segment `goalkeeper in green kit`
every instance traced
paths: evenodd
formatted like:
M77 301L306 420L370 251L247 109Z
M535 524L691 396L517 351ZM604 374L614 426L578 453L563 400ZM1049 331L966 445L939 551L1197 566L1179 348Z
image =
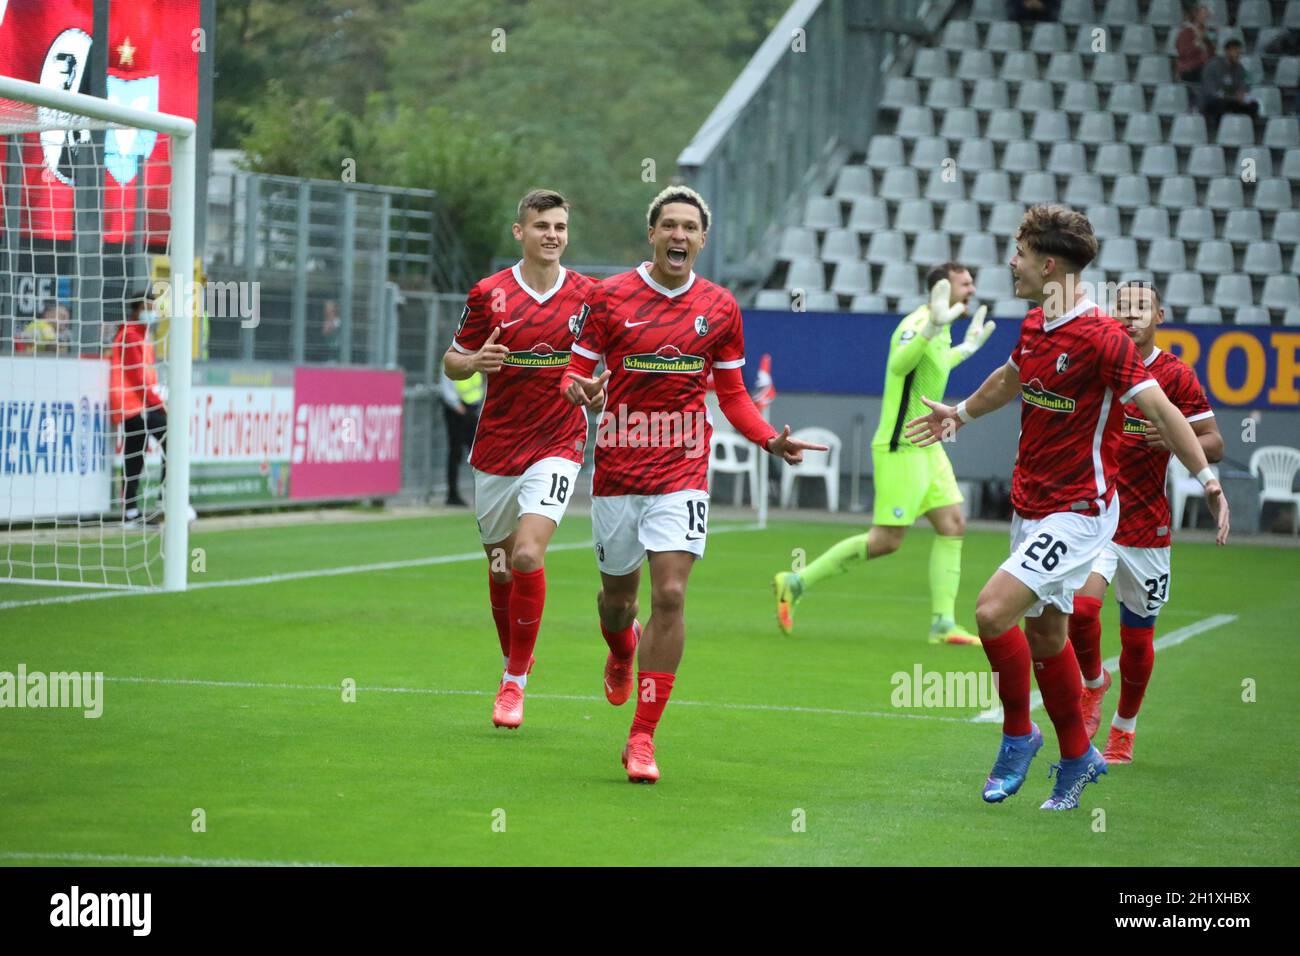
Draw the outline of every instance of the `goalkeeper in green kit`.
M955 347L951 344L950 324L964 313L976 290L970 271L953 261L934 268L926 277L931 299L900 321L891 337L880 421L872 442L875 492L873 523L870 531L839 542L799 572L780 572L774 577L778 623L787 635L792 631L795 605L818 583L861 562L893 553L901 546L906 530L920 515L926 515L936 532L929 563L931 610L930 643L979 644L979 639L957 625L953 611L959 585L962 543L965 525L960 506L963 500L942 443L918 449L904 436L904 422L928 412L920 397L944 396L950 370L978 350L994 331L994 322L985 320L986 308L981 306L969 324L964 340Z

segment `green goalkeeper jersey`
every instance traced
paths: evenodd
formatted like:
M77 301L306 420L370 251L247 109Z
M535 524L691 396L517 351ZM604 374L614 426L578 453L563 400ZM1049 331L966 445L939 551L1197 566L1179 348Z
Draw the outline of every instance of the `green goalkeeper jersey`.
M929 314L929 305L922 305L901 320L891 336L880 421L872 442L872 448L891 451L908 450L925 451L931 449L917 449L905 436L906 423L931 411L921 401L922 396L941 402L945 394L950 371L965 358L963 353L951 345L950 327L945 326L931 339L926 339L921 333Z

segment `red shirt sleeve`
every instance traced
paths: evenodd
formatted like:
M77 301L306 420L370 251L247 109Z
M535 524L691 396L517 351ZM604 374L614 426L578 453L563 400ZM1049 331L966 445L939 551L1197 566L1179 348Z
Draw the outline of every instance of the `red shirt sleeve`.
M1175 394L1169 396L1171 400L1189 422L1210 418L1215 416L1204 390L1192 369L1179 361L1179 369Z
M485 343L490 333L492 315L488 307L488 297L479 282L471 288L451 344L456 351L466 354L477 352Z
M568 369L561 378L560 387L562 392L568 387L570 375L591 379L597 365L603 356L605 336L605 319L608 309L603 286L597 282L588 292L586 298L577 315Z
M1143 389L1157 384L1143 364L1135 345L1119 324L1112 321L1105 325L1098 347L1097 367L1100 378L1119 398L1122 403L1129 403L1135 394Z
M740 368L714 365L714 381L721 410L734 427L749 440L763 447L769 439L778 434L771 424L765 421L745 389Z

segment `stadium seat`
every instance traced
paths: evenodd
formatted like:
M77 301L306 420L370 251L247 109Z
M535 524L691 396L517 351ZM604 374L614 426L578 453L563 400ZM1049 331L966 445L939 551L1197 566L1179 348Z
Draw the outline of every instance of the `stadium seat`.
M877 292L892 298L897 298L918 295L920 290L915 266L908 261L888 261L883 268L880 281L877 286Z
M926 107L908 107L901 110L895 130L896 135L905 140L912 140L925 136L934 136L935 132L932 112Z
M803 301L804 310L814 312L832 312L839 311L839 305L837 295L828 291L806 290Z
M833 293L851 296L870 292L870 271L867 263L859 261L841 261L834 268L831 290Z
M889 228L889 216L887 204L882 198L863 198L855 201L849 218L849 228L860 234L864 234Z
M787 290L801 289L807 291L822 291L825 287L825 278L823 265L820 260L811 259L792 260L787 273L785 285Z
M1245 196L1242 192L1242 180L1231 176L1222 176L1215 179L1210 179L1210 185L1205 191L1205 206L1220 211L1225 211L1242 207L1245 203Z
M1105 32L1100 45L1103 50L1113 50L1112 44L1117 36L1117 32L1112 30L1107 25L1094 25L1089 27L1085 27L1077 31L1074 47L1074 52L1084 56L1092 56L1098 53L1094 48L1094 30L1101 29Z
M1164 141L1159 117L1152 113L1134 113L1129 115L1125 125L1122 141L1127 143L1131 146L1142 146L1158 144Z
M940 44L945 47L959 50L980 47L978 28L975 22L971 20L954 20L947 21L942 33Z
M954 77L945 77L931 82L925 98L925 105L932 110L939 111L964 107L966 102L965 91L961 80Z
M966 199L964 179L960 173L956 173L955 177L948 174L944 168L934 168L928 178L925 189L925 197L933 201L943 202Z
M1009 53L1022 50L1022 37L1019 24L1014 22L1002 20L993 22L989 27L983 43L983 48L995 52Z
M1022 115L1019 110L1013 109L1006 110L996 110L991 113L985 135L987 139L996 142L1009 142L1026 139Z
M1003 170L1013 173L1020 173L1038 171L1042 168L1038 144L1030 140L1021 140L1008 143L1004 152L1001 164Z
M1067 176L1082 173L1088 168L1085 150L1081 143L1065 141L1058 141L1053 143L1046 166L1047 171L1057 175Z
M1300 306L1293 306L1285 309L1283 320L1283 325L1290 326L1300 326Z
M851 201L861 197L868 197L874 195L874 177L870 167L859 165L845 165L840 170L837 176L834 194L835 198Z
M942 221L940 228L945 232L955 235L964 235L981 232L981 216L978 204L973 201L965 200L945 204Z
M1236 26L1245 29L1256 29L1271 28L1273 24L1272 12L1269 0L1241 0L1238 6L1236 18Z
M988 299L1008 299L1014 297L1013 286L1009 270L1005 264L995 266L981 267L975 275L977 290L982 297Z
M892 167L901 166L905 164L903 141L898 137L878 134L873 135L868 145L866 164L873 169L888 169Z
M1096 263L1098 267L1104 270L1118 272L1134 267L1139 261L1137 245L1135 240L1125 237L1112 237L1102 241Z
M1253 306L1244 306L1236 309L1233 320L1235 325L1270 325L1269 311L1264 308Z
M1224 150L1221 145L1204 145L1192 148L1186 167L1187 174L1200 179L1208 179L1227 176L1226 160Z
M1024 214L1024 208L1018 203L1005 201L993 204L987 232L1000 238L1014 235L1018 230Z
M1300 282L1295 275L1274 275L1266 279L1260 300L1260 304L1269 309L1282 310L1295 306L1300 300Z
M859 261L861 257L860 241L857 232L851 229L834 229L827 232L821 245L820 256L824 261L829 262ZM869 291L869 289L863 289L858 291Z
M1287 149L1300 147L1300 121L1293 117L1273 117L1267 121L1263 142L1267 146L1274 149Z
M1051 84L1045 80L1031 80L1020 84L1015 101L1015 108L1026 114L1032 114L1054 110L1055 96Z
M780 479L780 504L782 508L798 505L796 483L799 478L819 480L824 483L828 509L832 512L838 511L841 462L841 440L836 433L828 429L817 427L806 427L796 431L792 437L807 442L826 446L829 450L825 452L805 452L803 462L799 468L782 468Z
M991 205L995 203L1011 200L1011 191L1009 175L1004 171L998 170L991 170L978 173L971 191L971 198L983 205Z
M1288 0L1283 14L1282 25L1289 29L1300 29L1300 0Z
M1060 104L1060 109L1071 114L1079 114L1100 110L1100 103L1096 86L1090 81L1071 81L1065 85Z
M939 135L953 141L979 137L980 133L979 116L973 108L949 109L943 117Z
M1280 177L1300 182L1300 148L1292 148L1285 151L1280 171ZM1273 176L1271 168L1268 172L1257 172L1257 178L1267 178ZM1269 150L1265 148L1261 150L1265 156L1269 156ZM1257 162L1257 170L1262 166L1262 162Z
M1132 23L1141 19L1136 0L1107 0L1102 17L1103 21L1109 23Z
M964 172L977 172L982 170L996 168L995 152L992 140L976 139L963 139L957 157L957 167Z
M921 105L919 85L916 79L908 77L891 77L886 80L885 89L880 102L881 108L898 109L908 106ZM932 86L931 93L933 93L933 87L942 81L936 80Z
M999 318L1008 318L1023 319L1031 307L1029 302L1011 297L997 299L990 310L990 315ZM977 286L977 292L982 291Z
M1170 236L1170 225L1168 211L1162 207L1154 206L1136 208L1132 223L1129 230L1129 234L1138 240L1151 241L1163 240ZM1184 266L1177 269L1160 271L1183 271Z
M1263 237L1261 216L1258 210L1245 208L1228 210L1223 231L1223 238L1229 242L1243 244L1261 241Z
M1173 82L1170 59L1165 54L1148 54L1139 57L1137 68L1134 75L1135 81L1145 86L1159 87Z
M884 296L876 294L854 296L849 310L856 313L876 314L888 312L888 303Z
M1253 297L1251 281L1248 276L1237 274L1219 275L1215 281L1211 303L1220 307L1234 309L1245 303L1249 303Z
M1111 205L1093 205L1086 208L1086 214L1093 227L1095 235L1100 239L1121 235L1121 219L1118 207Z
M872 264L884 265L906 260L907 256L907 245L905 236L902 232L894 230L883 230L874 233L870 236L864 260Z
M1253 120L1248 116L1236 114L1226 114L1221 117L1215 141L1221 146L1231 146L1236 147L1248 145L1253 145L1255 141Z
M919 178L915 169L902 166L886 169L877 193L881 198L892 201L901 201L907 199L919 198L920 192Z
M1082 59L1079 54L1070 52L1056 52L1050 57L1046 71L1046 75L1052 82L1061 83L1086 79ZM1094 82L1098 82L1094 77Z
M1300 247L1297 247L1294 251L1291 259L1290 272L1293 274L1300 274Z
M1074 208L1078 208L1093 204L1098 204L1104 201L1104 193L1100 177L1092 174L1077 174L1069 177L1062 198L1065 204Z
M1200 274L1193 272L1174 273L1169 279L1165 290L1164 299L1171 307L1191 307L1205 304L1202 278Z
M996 109L1005 109L1009 107L1010 101L1007 84L1003 79L982 79L976 81L970 99L970 104L973 108L986 113Z
M893 228L908 235L914 235L935 229L933 207L930 201L926 199L911 199L901 202L895 214Z
M992 56L990 52L982 49L968 50L962 52L954 75L963 80L976 81L982 79L993 79L996 74ZM949 71L945 70L940 76L949 76ZM1012 77L1004 76L1003 79L1012 79ZM918 75L913 68L913 75Z
M1192 207L1188 207L1181 210L1173 233L1185 241L1201 242L1214 239L1216 235L1213 213L1207 209Z
M925 136L917 139L913 145L909 160L909 165L920 170L930 170L941 165L945 159L952 157L948 142L943 136Z
M1194 268L1200 273L1210 275L1227 274L1235 271L1235 257L1231 244L1225 241L1216 239L1201 242L1198 247Z
M1037 80L1039 76L1037 58L1034 53L1025 51L1008 53L1003 60L1002 68L997 75L1010 83Z
M923 263L938 263L950 261L952 257L951 241L947 234L937 231L918 234L914 245L911 257L913 261Z
M1127 59L1124 55L1117 53L1104 53L1092 54L1087 54L1092 60L1091 81L1103 88L1119 84L1128 84L1130 75Z
M1268 211L1281 212L1292 208L1291 189L1288 180L1280 178L1270 178L1259 181L1255 187L1253 206L1257 209Z
M1084 114L1081 117L1078 131L1075 138L1086 144L1098 144L1116 141L1116 134L1113 117L1108 113L1098 111ZM1068 129L1065 135L1068 136Z
M1026 173L1021 179L1018 194L1020 202L1027 205L1042 203L1051 203L1057 201L1057 190L1055 178L1051 173L1044 172Z
M1281 243L1300 244L1300 211L1294 210L1287 210L1278 213L1274 221L1270 237L1273 241Z
M1129 114L1145 112L1145 95L1140 85L1126 82L1118 82L1111 87L1106 106L1107 111L1116 114Z
M1092 24L1096 22L1097 14L1092 0L1064 0L1059 15L1060 22L1069 25L1079 25Z
M1100 175L1112 178L1133 173L1132 154L1130 147L1127 143L1110 143L1099 146L1092 168Z
M1110 202L1121 209L1129 209L1151 205L1151 198L1147 180L1144 176L1136 175L1126 175L1117 178L1112 189Z
M1041 22L1034 24L1027 49L1039 54L1050 54L1065 48L1067 43L1066 30L1062 23Z
M1000 0L974 0L970 18L979 22L989 22L1002 19L1006 11L1005 3Z
M1199 305L1187 309L1183 320L1190 324L1223 324L1223 319L1221 311L1217 306Z
M782 234L777 253L777 259L781 261L788 261L800 259L815 258L818 254L816 235L812 229L796 227L787 227Z
M755 302L755 308L766 310L787 310L790 306L790 300L789 293L783 289L763 289L758 291Z
M1143 147L1142 155L1139 165L1138 171L1141 176L1162 178L1178 174L1177 150L1170 144L1154 144Z
M1280 247L1277 243L1270 241L1253 242L1247 248L1243 265L1243 271L1248 274L1266 276L1283 272L1283 261Z
M1276 86L1264 85L1251 88L1251 94L1258 103L1260 108L1260 115L1265 118L1279 116L1283 111L1283 100L1281 92Z
M1182 208L1197 205L1197 193L1194 180L1186 176L1171 176L1162 181L1157 201L1159 205L1169 208Z
M1190 112L1190 100L1187 88L1184 84L1170 84L1157 87L1152 100L1151 111L1162 116L1177 116Z
M1184 245L1181 239L1162 238L1153 240L1147 256L1146 267L1154 272L1163 273L1174 273L1186 271L1187 267ZM1165 210L1157 210L1163 214Z
M814 196L808 199L805 208L804 227L823 231L829 229L842 227L842 219L839 201L831 197Z
M1156 46L1154 31L1150 25L1143 23L1130 23L1124 27L1119 48L1121 53L1132 56L1156 53Z
M1084 269L1080 275L1080 281L1089 287L1088 294L1095 300L1101 295L1101 291L1108 281L1107 271L1094 265Z
M992 235L981 233L970 233L963 236L957 254L957 260L972 270L980 267L998 265L1001 261L998 254L996 242Z
M911 70L911 75L916 78L933 80L949 77L952 73L947 51L940 48L922 48L917 50Z
M1273 83L1282 88L1293 88L1300 84L1300 56L1285 56L1278 59L1273 75Z

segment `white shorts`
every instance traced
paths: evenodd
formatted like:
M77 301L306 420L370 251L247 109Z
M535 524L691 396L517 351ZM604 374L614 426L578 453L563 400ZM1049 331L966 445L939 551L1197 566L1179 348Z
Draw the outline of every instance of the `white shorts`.
M610 575L621 576L637 570L645 560L646 552L677 551L689 552L697 558L703 557L706 542L709 495L704 491L690 489L659 495L593 496L591 513L595 551L600 571Z
M1040 599L1025 613L1025 617L1038 617L1049 603L1067 615L1073 612L1073 595L1084 586L1097 558L1116 532L1119 515L1119 503L1117 495L1099 516L1091 516L1068 512L1054 513L1040 519L1026 519L1013 514L1011 536L1012 554L1000 567L1030 588Z
M558 526L563 518L568 502L576 488L576 480L581 467L578 463L556 456L535 461L521 476L499 476L473 469L475 484L475 509L481 540L485 545L502 541L515 531L518 518L524 514L537 514L551 519Z
M1117 601L1138 617L1155 617L1167 602L1169 593L1171 564L1169 547L1147 548L1124 546L1110 542L1093 564L1092 571L1104 577L1113 587Z

